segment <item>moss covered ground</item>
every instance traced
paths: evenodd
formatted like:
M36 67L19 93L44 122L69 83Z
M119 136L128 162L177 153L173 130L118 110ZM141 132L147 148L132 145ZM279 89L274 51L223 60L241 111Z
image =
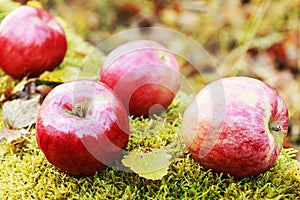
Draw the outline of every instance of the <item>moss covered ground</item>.
M152 118L130 118L131 133L130 140L125 153L140 147L156 147L165 146L173 158L167 175L160 180L148 180L131 172L117 170L114 166L88 177L75 177L59 171L47 161L36 143L34 126L29 129L29 134L11 142L4 140L0 143L0 199L131 199L300 199L300 180L295 173L295 165L297 161L291 158L294 153L293 149L283 149L275 165L268 171L255 177L250 177L242 179L236 179L224 174L218 174L205 169L193 160L179 139L182 114L191 97L180 91L176 98L166 112L159 116ZM81 69L81 75L93 78L92 74L97 74L97 69L93 71L102 59L101 52L97 52L93 46L87 43L71 29L66 28L69 47L66 58L59 68L53 73L45 73L41 77L46 80L61 82L74 78L74 76L69 76L71 72L75 73L83 62L85 67ZM17 82L1 72L0 81L0 95L10 85L14 86ZM16 4L6 3L1 5L0 20L8 10L13 9ZM98 57L86 59L90 52L95 52ZM0 128L7 127L0 118ZM115 164L120 166L120 161Z
M140 177L134 173L117 170L113 167L107 169L92 176L86 177L76 177L63 173L51 165L45 158L43 154L37 146L33 128L32 133L8 144L4 140L0 145L1 152L0 157L0 183L1 187L0 194L1 199L299 199L300 195L300 183L292 173L292 169L295 163L289 156L292 152L288 149L283 151L275 165L269 171L255 177L244 178L239 180L224 174L218 174L205 169L192 159L180 141L178 137L180 131L181 117L182 112L179 99L177 99L165 114L154 119L142 118L131 119L131 134L127 152L142 146L148 146L153 147L162 146L166 146L173 159L167 175L160 180L149 180Z

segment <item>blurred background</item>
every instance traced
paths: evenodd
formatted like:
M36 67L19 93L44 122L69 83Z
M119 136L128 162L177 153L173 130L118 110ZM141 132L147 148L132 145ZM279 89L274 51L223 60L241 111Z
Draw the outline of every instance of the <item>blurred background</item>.
M117 0L42 0L39 1L46 10L50 11L53 15L61 17L79 35L86 41L95 46L111 36L125 30L146 27L164 27L183 33L202 45L209 54L214 64L218 67L216 72L216 68L209 62L203 61L201 71L207 80L211 81L217 78L216 73L223 77L232 76L248 76L260 79L278 90L286 102L289 108L290 122L289 140L287 140L285 146L299 148L300 140L300 82L298 72L300 64L299 48L300 14L300 1L296 0L233 0L229 1L221 0L202 0L198 1L192 0ZM181 59L182 71L195 87L200 89L203 85L207 84L191 64ZM14 0L25 4L27 0ZM192 53L191 57L200 57Z

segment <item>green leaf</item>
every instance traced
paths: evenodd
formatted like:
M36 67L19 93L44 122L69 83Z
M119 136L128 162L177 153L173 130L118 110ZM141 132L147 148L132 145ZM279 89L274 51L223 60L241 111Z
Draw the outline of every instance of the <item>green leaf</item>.
M41 80L46 80L58 82L66 82L79 79L78 78L78 74L80 73L80 68L78 67L73 67L65 66L65 67L55 70L51 72L48 71L43 73L40 77Z
M43 73L40 77L41 80L47 80L53 82L65 82L82 79L97 80L99 79L99 71L100 67L96 68L96 66L94 69L86 67L77 67L69 66L65 66L61 68L53 71L51 72L48 71Z
M131 151L129 155L125 156L122 161L123 165L127 167L128 167L133 171L138 174L138 175L147 179L158 180L162 179L163 176L167 175L168 170L171 163L170 158L171 160L171 154L170 156L165 148L160 148L158 149L147 149L147 151L142 151L134 150L136 151Z

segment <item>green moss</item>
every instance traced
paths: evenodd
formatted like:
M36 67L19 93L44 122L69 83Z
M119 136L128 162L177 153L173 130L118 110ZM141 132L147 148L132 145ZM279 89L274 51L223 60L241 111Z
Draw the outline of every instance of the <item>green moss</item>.
M295 179L289 172L293 164L293 160L287 156L290 154L286 149L280 156L275 166L265 173L255 177L251 177L238 180L232 177L222 174L218 174L205 169L192 159L180 141L178 136L180 132L182 109L178 102L184 102L187 97L180 93L171 106L162 116L153 118L131 118L131 134L128 146L127 151L143 146L148 146L152 147L161 146L167 146L170 153L174 158L168 174L163 179L158 181L146 180L133 173L129 172L119 171L115 168L111 167L90 177L83 177L79 178L63 173L50 164L45 158L43 154L37 146L33 130L31 135L22 138L17 142L6 144L5 141L0 144L2 151L0 158L0 183L1 187L0 194L0 199L108 199L211 199L259 199L263 198L274 199L297 199L300 195L300 182Z

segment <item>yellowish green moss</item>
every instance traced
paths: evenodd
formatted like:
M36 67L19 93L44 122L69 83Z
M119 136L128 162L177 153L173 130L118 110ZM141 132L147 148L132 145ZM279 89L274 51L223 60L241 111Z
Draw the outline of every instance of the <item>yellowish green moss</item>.
M176 99L173 105L162 116L151 119L147 118L133 118L130 120L131 126L131 134L129 144L125 152L143 146L157 147L155 146L166 146L171 155L173 155L173 162L170 167L168 174L162 180L154 181L144 179L133 173L129 172L120 171L113 167L107 169L92 176L79 178L63 173L50 164L45 158L43 154L37 146L33 130L31 135L22 138L15 142L7 144L5 141L0 144L0 183L1 187L0 194L0 199L105 199L109 198L114 199L206 199L259 199L263 198L276 199L297 199L300 195L300 183L289 172L293 164L292 159L285 155L281 154L275 166L265 173L255 177L246 178L239 180L220 174L205 169L192 159L178 138L180 131L182 110L178 104Z

